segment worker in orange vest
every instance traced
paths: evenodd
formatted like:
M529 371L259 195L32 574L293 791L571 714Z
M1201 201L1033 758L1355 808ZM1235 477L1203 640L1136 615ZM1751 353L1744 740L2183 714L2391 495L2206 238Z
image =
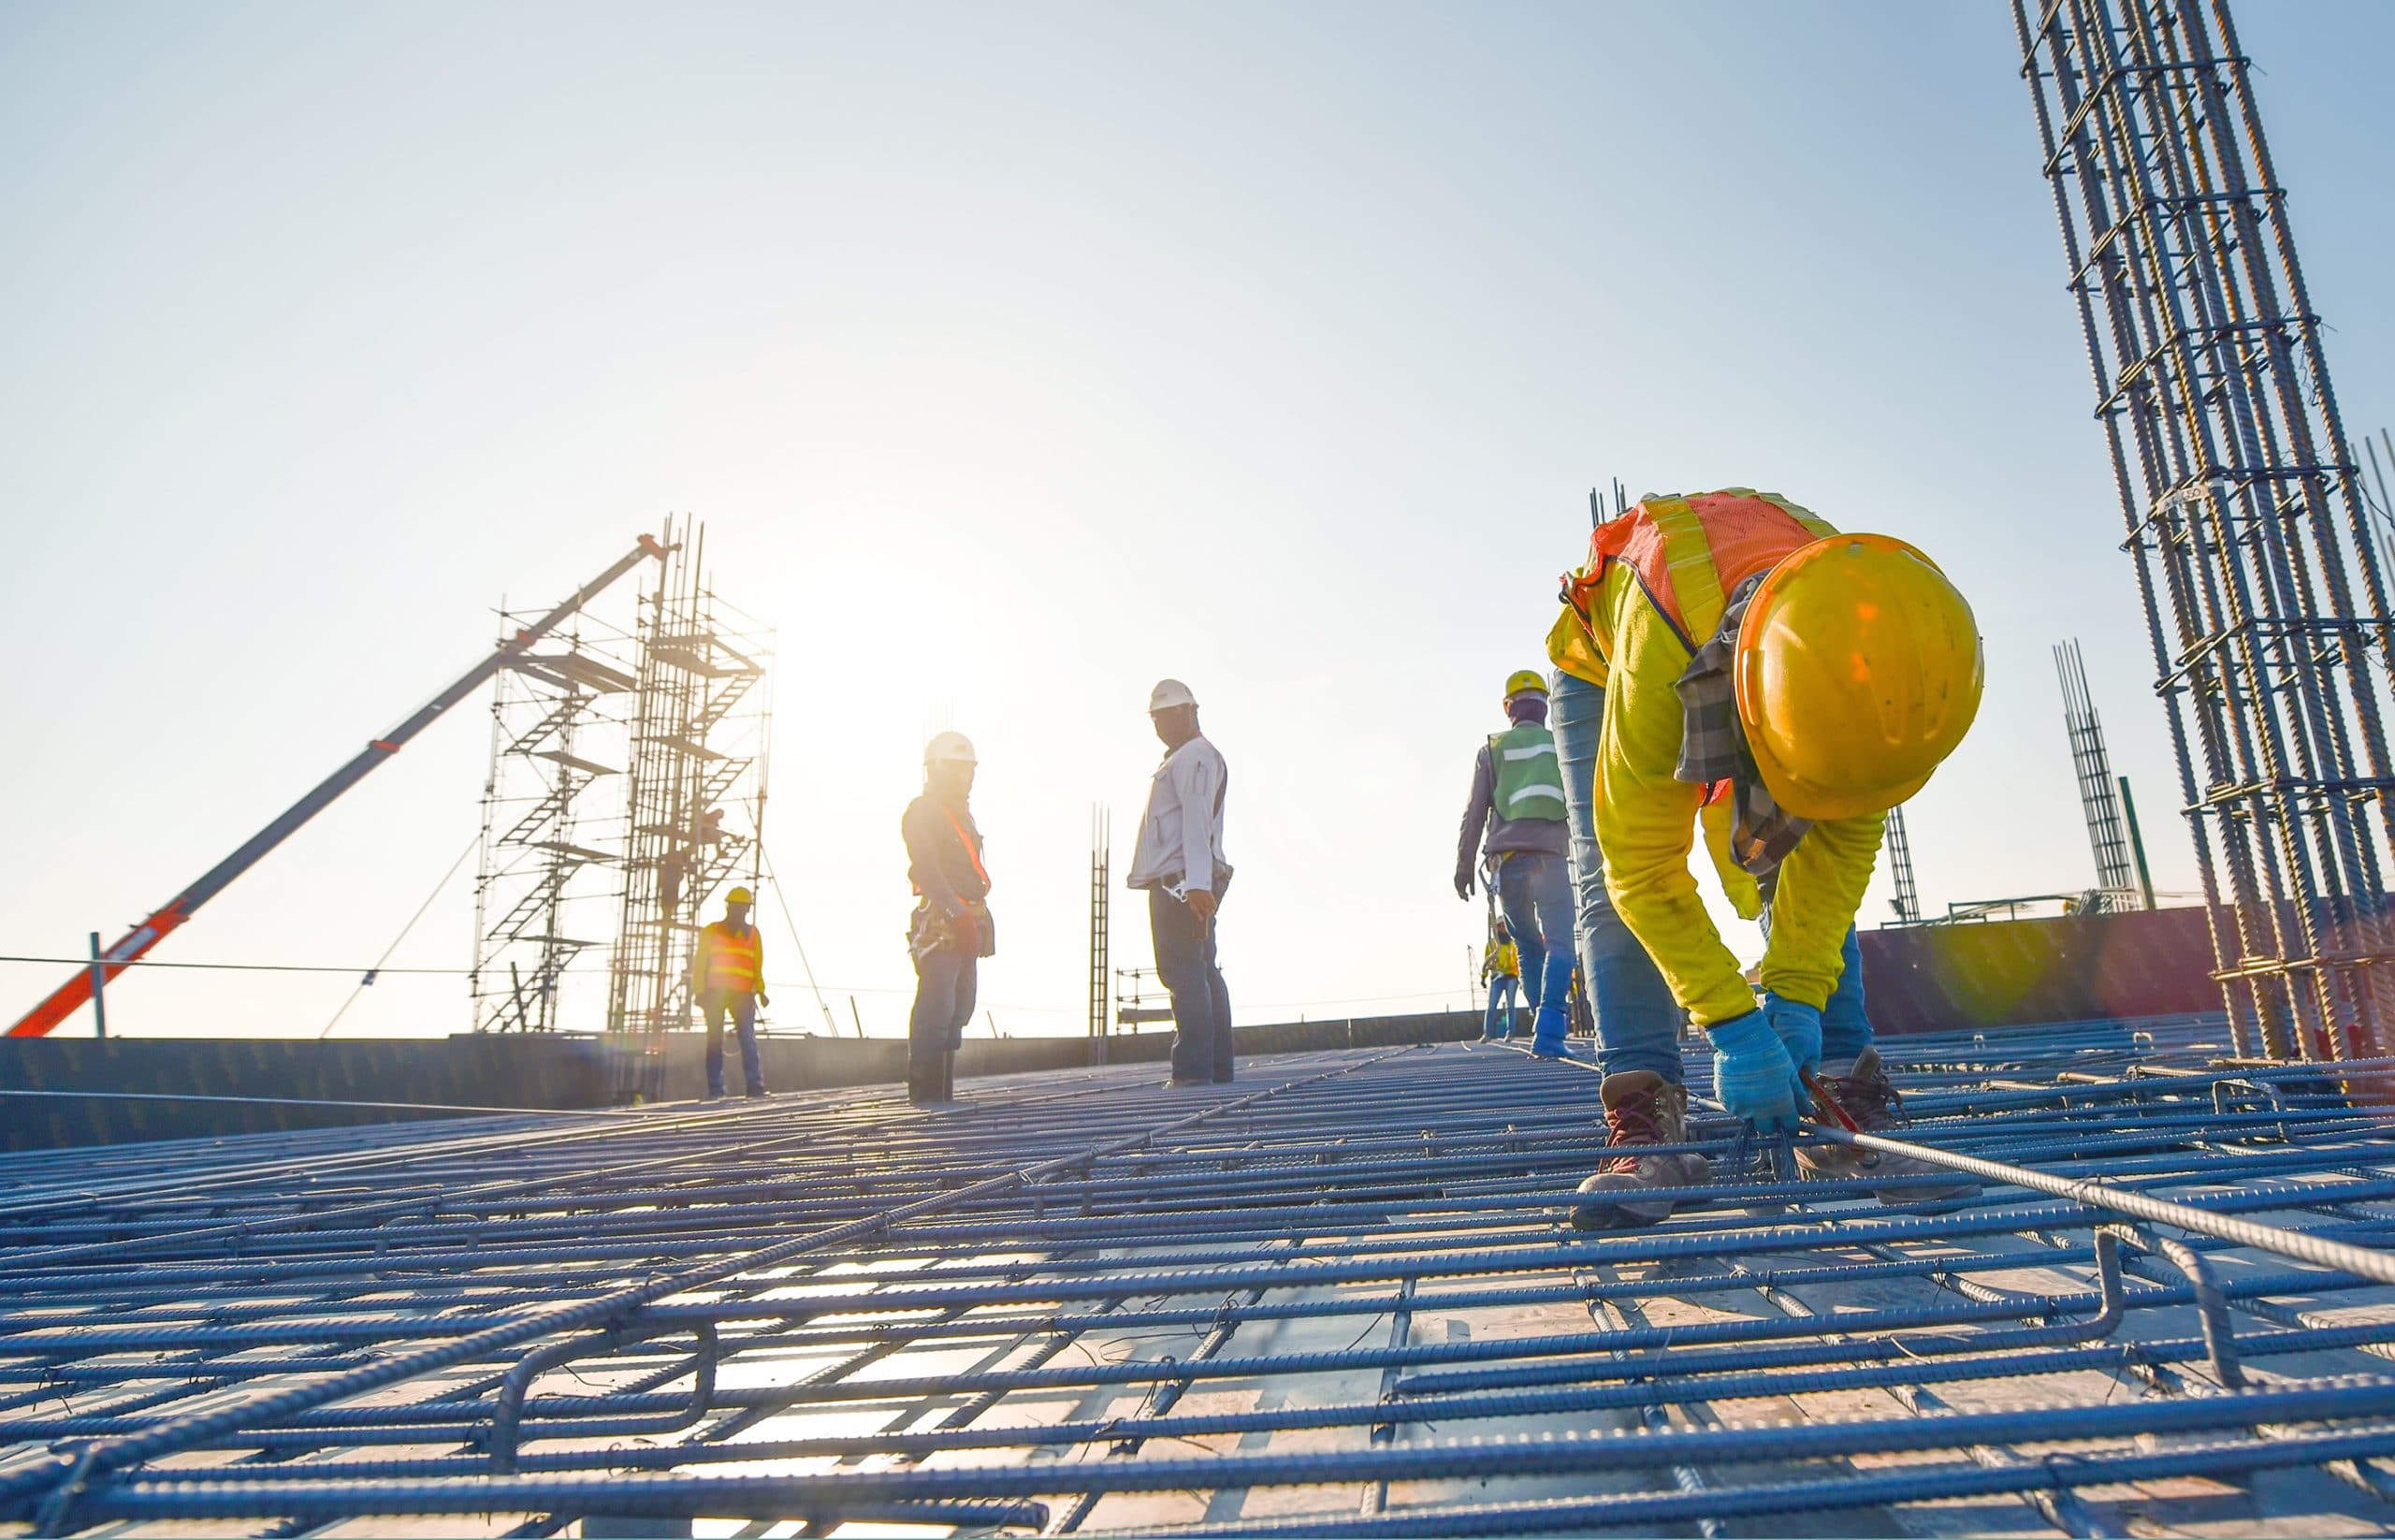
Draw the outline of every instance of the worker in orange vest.
M705 1065L709 1099L725 1097L723 1029L728 1013L736 1024L747 1095L751 1098L767 1097L756 1033L757 1008L770 1004L762 976L761 937L749 921L754 893L741 885L727 893L724 918L705 926L700 934L692 973L693 993L704 1012L707 1024Z
M910 921L909 946L920 980L909 1020L907 1082L909 1102L920 1107L953 1101L954 1060L976 1004L978 960L995 954L994 929L986 900L992 885L968 801L979 763L973 746L964 734L948 730L932 737L924 751L924 791L902 814L901 831L909 864L909 879L920 900Z
M1666 1192L1706 1181L1706 1157L1689 1151L1679 1039L1683 1019L1706 1029L1713 1048L1714 1096L1726 1111L1769 1132L1795 1132L1814 1076L1866 1131L1901 1127L1900 1101L1873 1048L1854 923L1890 809L1917 792L1970 728L1983 687L1981 648L1970 607L1937 565L1910 545L1884 535L1845 534L1778 495L1733 489L1645 500L1593 533L1588 565L1565 578L1564 607L1547 641L1559 671L1553 703L1578 901L1576 930L1593 1001L1603 1101L1613 1152L1582 1187L1573 1222L1587 1229L1655 1223L1676 1206ZM1764 921L1761 1006L1702 905L1688 860L1700 824L1725 893L1740 915ZM1816 1180L1864 1175L1851 1147L1807 1141L1794 1150L1798 1166ZM1924 1174L1920 1162L1882 1154L1869 1172L1879 1180ZM1880 1190L1883 1202L1924 1200L1932 1193L1913 1183Z

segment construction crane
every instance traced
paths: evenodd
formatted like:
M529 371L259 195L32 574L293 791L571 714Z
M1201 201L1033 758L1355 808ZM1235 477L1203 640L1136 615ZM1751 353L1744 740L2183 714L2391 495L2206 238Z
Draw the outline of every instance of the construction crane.
M645 532L633 549L541 618L519 631L383 736L370 740L368 746L219 864L146 919L26 1013L7 1032L11 1038L47 1035L94 995L93 992L142 957L225 888L443 714L496 675L514 664L533 645L644 560L664 559L668 548Z

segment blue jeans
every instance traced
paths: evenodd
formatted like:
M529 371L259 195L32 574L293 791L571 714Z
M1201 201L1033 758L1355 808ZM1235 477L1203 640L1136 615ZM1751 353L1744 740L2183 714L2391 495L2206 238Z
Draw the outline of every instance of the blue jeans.
M974 955L944 946L917 959L918 988L909 1019L908 1048L910 1066L927 1063L932 1055L957 1051L977 1003L978 958Z
M1535 1011L1531 1051L1543 1054L1561 1054L1569 1030L1567 999L1573 968L1572 895L1568 867L1563 858L1536 852L1516 852L1501 858L1495 882L1500 907L1517 948L1526 1005Z
M1509 975L1491 979L1482 1037L1483 1041L1501 1041L1511 1038L1514 1019L1514 1000L1520 980L1516 976ZM1502 1010L1503 1025L1500 1026Z
M1607 1074L1650 1068L1676 1084L1683 1080L1678 1039L1685 1016L1647 952L1618 917L1604 888L1602 858L1593 831L1593 776L1604 709L1604 690L1559 671L1549 701L1570 820L1581 958L1596 1019L1599 1068ZM1873 1041L1865 1004L1859 937L1851 925L1844 941L1842 972L1822 1012L1824 1063L1849 1061ZM1767 905L1762 919L1768 937L1770 914Z
M1605 1074L1651 1069L1676 1084L1684 1079L1678 1040L1685 1016L1658 968L1617 912L1606 891L1594 821L1593 783L1604 710L1604 690L1560 671L1554 677L1549 707L1564 784L1581 964L1595 1022L1598 1067Z
M1201 925L1184 904L1159 888L1149 890L1150 916L1157 972L1171 999L1176 1032L1169 1054L1173 1080L1228 1083L1234 1079L1234 1042L1227 990L1216 961L1216 928L1220 919Z
M755 994L709 991L701 999L706 1021L705 1070L709 1097L725 1096L723 1031L728 1011L735 1024L746 1089L752 1094L763 1092L764 1086L755 1026L757 1005Z

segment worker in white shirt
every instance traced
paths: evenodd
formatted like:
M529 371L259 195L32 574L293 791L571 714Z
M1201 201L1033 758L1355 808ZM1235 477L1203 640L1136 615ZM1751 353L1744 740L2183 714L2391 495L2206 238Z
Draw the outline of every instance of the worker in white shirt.
M1169 1082L1173 1087L1232 1082L1234 1050L1227 992L1216 960L1216 918L1232 869L1223 857L1222 832L1227 773L1223 755L1199 733L1197 702L1185 684L1165 678L1152 691L1149 710L1154 730L1168 751L1153 780L1126 886L1147 891L1157 972L1171 999L1176 1028Z

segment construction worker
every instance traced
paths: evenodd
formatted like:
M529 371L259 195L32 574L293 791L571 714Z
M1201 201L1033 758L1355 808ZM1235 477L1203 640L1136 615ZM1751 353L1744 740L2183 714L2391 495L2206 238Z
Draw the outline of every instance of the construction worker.
M965 735L951 731L935 734L924 750L924 791L902 814L901 830L909 863L909 879L919 899L910 923L909 945L920 981L909 1020L907 1082L909 1102L919 1106L946 1104L953 1099L953 1060L976 1005L978 960L994 954L994 929L985 899L991 885L982 852L982 838L967 806L979 761Z
M680 898L684 883L692 866L692 858L688 850L676 847L668 850L658 862L658 884L660 907L667 922L677 920Z
M1511 1038L1514 1013L1513 1002L1520 981L1519 950L1512 939L1507 923L1501 917L1495 921L1485 948L1481 975L1488 991L1488 1002L1481 1041L1504 1041Z
M1527 669L1509 676L1502 703L1512 727L1488 738L1476 753L1472 789L1459 834L1454 885L1459 900L1473 896L1475 847L1489 865L1491 884L1518 948L1526 1006L1533 1011L1532 1054L1548 1060L1563 1056L1568 1027L1565 1001L1573 964L1572 892L1567 859L1565 800L1554 737L1546 725L1548 692L1545 679Z
M705 1067L709 1099L725 1097L723 1030L728 1012L736 1024L746 1093L750 1098L766 1097L755 1026L758 1007L770 1004L762 977L761 938L749 921L754 893L746 886L735 886L726 895L724 918L705 926L700 933L692 972L692 988L706 1019Z
M1704 1182L1709 1168L1702 1155L1636 1151L1688 1141L1678 1034L1684 1016L1707 1031L1715 1051L1716 1097L1728 1111L1768 1133L1793 1132L1811 1097L1799 1073L1813 1073L1865 1130L1900 1126L1902 1107L1873 1050L1854 923L1889 808L1915 793L1965 736L1981 700L1982 658L1971 609L1936 564L1891 536L1841 533L1778 496L1737 488L1684 497L1650 497L1594 532L1589 564L1569 576L1548 649L1557 665L1556 724L1572 831L1583 962L1593 997L1603 1102L1617 1155L1583 1185L1574 1222L1589 1229L1655 1222L1674 1204L1641 1193ZM1715 867L1737 912L1765 921L1761 1007L1703 907L1687 862L1700 818ZM1861 1162L1847 1146L1800 1144L1798 1165L1817 1179L1854 1175ZM1874 1177L1920 1175L1922 1164L1881 1155ZM1944 1194L1894 1188L1882 1200L1919 1201Z
M1227 774L1225 759L1199 732L1197 702L1186 685L1165 678L1152 691L1149 709L1153 727L1168 751L1154 777L1126 885L1147 893L1157 972L1170 996L1175 1024L1169 1084L1175 1087L1232 1082L1234 1076L1234 1045L1227 991L1217 963L1216 919L1232 870L1223 856L1222 833Z

